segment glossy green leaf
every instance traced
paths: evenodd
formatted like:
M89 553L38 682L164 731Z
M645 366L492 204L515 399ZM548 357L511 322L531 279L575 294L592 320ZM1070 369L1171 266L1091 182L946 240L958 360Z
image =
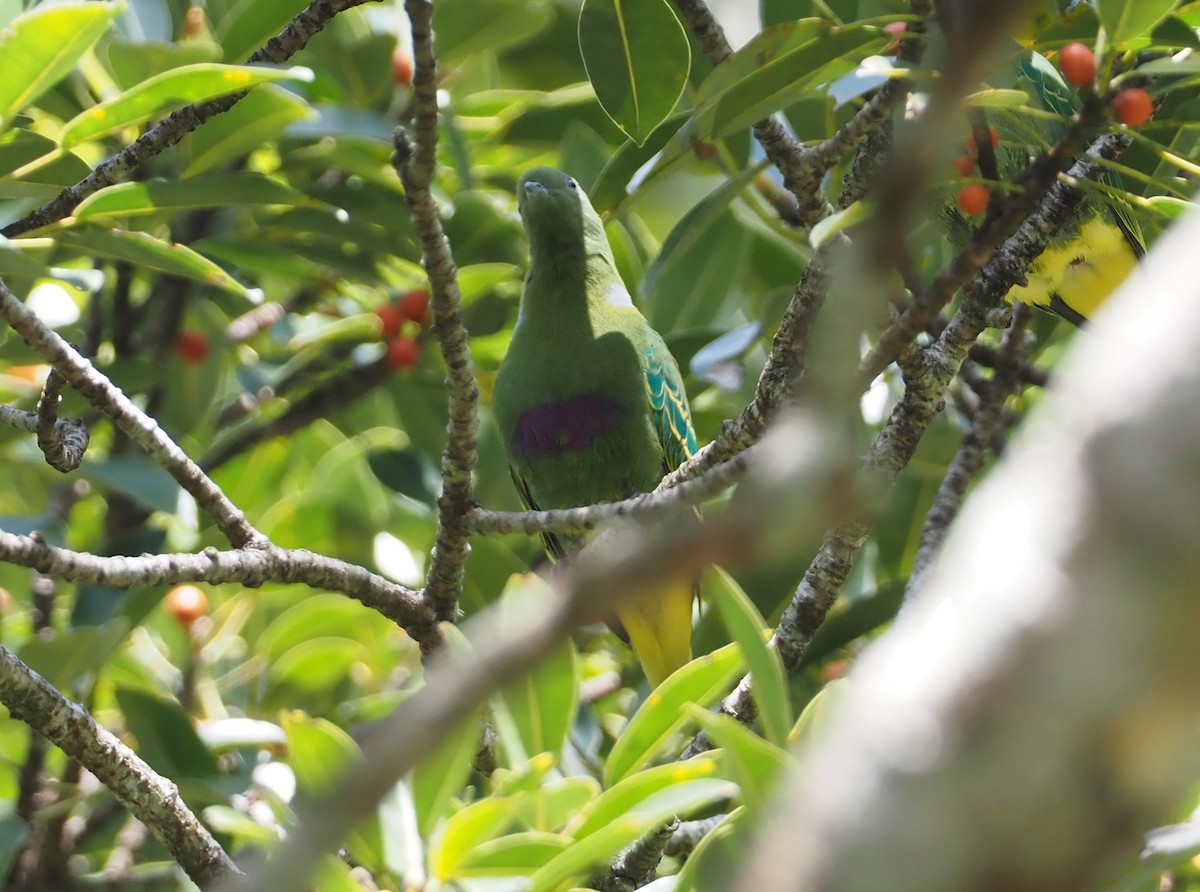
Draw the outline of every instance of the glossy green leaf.
M429 863L431 875L442 882L453 879L470 859L474 851L482 844L502 834L513 821L513 809L508 797L494 797L480 800L458 810L442 826L440 834L430 846Z
M176 701L164 699L146 690L129 687L118 687L115 693L127 726L137 741L136 751L158 772L172 778L206 778L218 774L216 759L197 734L191 718Z
M100 626L87 626L66 631L58 631L50 637L29 637L16 651L19 658L57 688L68 689L109 659L126 636L131 626L125 618L116 618Z
M633 773L609 788L582 807L566 825L565 833L577 839L583 838L600 830L614 820L635 809L640 803L672 785L698 779L723 777L725 772L724 753L710 751L685 761L655 766Z
M642 144L673 110L686 84L690 61L690 46L681 25L666 0L584 0L580 10L578 33L580 49L588 75L600 104L616 125L638 144Z
M550 833L531 831L507 835L480 844L473 849L458 870L459 877L528 876L546 864L569 847L572 843L568 838Z
M589 776L574 776L544 783L539 787L536 796L526 797L518 806L518 819L522 824L535 830L550 832L561 830L583 808L600 797L601 789L598 781Z
M596 210L603 214L626 198L628 186L637 172L661 150L690 116L686 113L678 113L667 118L640 144L627 140L613 153L593 184L586 190Z
M239 296L246 296L246 289L216 264L184 245L169 243L143 232L83 228L59 233L57 239L61 245L92 255L130 262L134 264L185 277Z
M244 172L205 175L183 180L153 180L122 183L100 190L81 202L73 214L77 222L105 217L136 216L166 210L178 210L211 207L265 205L290 205L316 203L283 183L260 174Z
M170 70L144 81L116 96L82 112L64 125L60 138L61 146L68 148L126 127L138 124L186 105L238 92L267 82L312 80L312 72L305 68L278 69L255 66L232 66L215 63L199 63Z
M298 691L318 692L331 689L349 674L351 667L364 658L365 645L357 638L323 635L318 632L287 651L270 665L268 677L273 687L291 692Z
M479 746L482 724L482 711L476 710L444 735L435 750L413 769L411 781L412 796L421 833L428 838L436 825L447 813L453 798L460 793L472 769L473 758Z
M809 232L809 243L814 249L819 247L832 237L870 218L874 213L875 209L873 205L865 201L856 201L850 205L824 218Z
M276 36L283 28L301 9L291 0L238 0L229 5L229 11L217 22L216 37L224 52L224 57L227 61L240 62L247 58L269 39Z
M725 751L733 779L737 782L743 802L752 812L761 813L770 802L774 791L778 788L780 777L790 764L790 757L786 750L759 737L752 731L728 716L711 713L690 705L687 709L714 742Z
M766 28L714 69L697 91L694 130L688 138L719 137L751 124L797 101L806 91L821 90L838 77L854 70L862 57L881 48L882 41L876 28L857 26L835 27L820 19L803 19Z
M152 510L173 514L177 509L182 490L177 481L157 463L150 458L136 455L116 455L107 458L84 462L78 473L87 479L123 493Z
M313 114L306 101L274 85L264 84L251 92L228 111L211 119L188 137L183 148L190 160L183 175L190 177L228 162L258 149L282 132L289 124L306 118Z
M67 74L81 57L105 31L120 9L119 4L100 2L75 2L39 6L19 16L0 32L0 131L10 126L14 115L26 107Z
M643 283L644 293L651 294L657 289L659 277L664 270L672 265L687 265L697 244L720 223L729 221L726 214L731 204L764 168L767 162L763 161L739 172L734 176L727 179L715 190L699 202L681 218L664 242L658 256L646 271Z
M731 644L696 659L676 672L654 690L631 719L615 743L605 764L604 777L606 786L610 786L652 761L685 726L692 724L683 709L684 704L710 705L726 693L735 678L745 670L744 657L736 644Z
M21 197L55 192L63 186L71 185L89 174L92 170L82 159L72 153L60 154L56 143L43 135L22 129L12 129L0 136L0 198ZM20 171L19 177L10 178L10 174ZM39 159L45 159L40 163L34 163Z
M531 672L501 690L497 707L497 720L501 709L506 713L508 729L518 734L526 757L544 753L558 754L564 746L567 735L574 721L578 702L577 670L574 647L569 640L556 649ZM518 626L528 621L527 617L550 609L550 602L559 596L542 580L531 573L512 578L506 587L497 606L501 628ZM500 744L505 747L510 736L502 733Z
M549 892L571 878L582 878L591 871L612 859L622 848L673 817L686 818L695 810L730 797L737 791L734 785L724 780L710 778L683 781L662 789L595 832L580 839L533 874L530 888L531 892Z
M1148 33L1178 5L1179 0L1095 0L1095 5L1098 15L1110 41L1117 46Z
M442 0L434 6L434 30L437 35L439 62L456 64L478 57L480 53L494 52L521 45L542 32L554 19L555 11L547 0Z
M752 691L766 739L777 746L785 746L791 720L788 691L784 669L777 650L766 645L766 623L754 604L734 579L720 567L713 566L707 575L706 594L717 606L727 630L741 649L752 678Z
M749 254L751 231L732 210L728 209L701 232L698 238L687 238L687 246L671 252L671 258L658 269L651 283L652 287L644 292L647 314L656 329L666 331L709 326L715 323L722 310L736 293Z
M288 742L288 762L296 776L298 787L313 796L326 795L334 791L344 778L348 770L362 758L360 748L344 730L325 719L312 717L297 710L283 714L282 723Z

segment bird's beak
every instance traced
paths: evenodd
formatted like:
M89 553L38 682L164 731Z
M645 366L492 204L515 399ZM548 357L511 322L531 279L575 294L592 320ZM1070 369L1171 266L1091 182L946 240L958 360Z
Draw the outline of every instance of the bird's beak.
M543 184L531 180L524 183L524 189L527 196L531 197L536 196L540 196L548 194L547 188Z

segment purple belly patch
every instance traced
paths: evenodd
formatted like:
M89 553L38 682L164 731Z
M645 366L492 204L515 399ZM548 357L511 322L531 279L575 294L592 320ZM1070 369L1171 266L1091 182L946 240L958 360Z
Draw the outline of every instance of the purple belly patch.
M514 442L515 451L527 457L534 457L583 449L597 437L611 430L620 421L623 411L619 405L594 393L583 393L561 403L546 404L524 411L517 420Z

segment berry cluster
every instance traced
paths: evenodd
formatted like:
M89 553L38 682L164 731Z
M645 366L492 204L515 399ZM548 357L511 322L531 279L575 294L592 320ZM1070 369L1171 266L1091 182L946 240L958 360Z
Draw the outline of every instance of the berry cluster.
M380 321L382 339L387 342L387 362L393 369L400 370L414 367L420 359L421 347L416 337L427 324L429 315L429 297L426 291L412 290L397 296L392 301L376 310L375 314Z
M1099 71L1094 52L1083 43L1071 42L1062 47L1058 54L1058 64L1065 80L1076 87L1091 87ZM1152 116L1154 109L1153 99L1147 91L1140 87L1126 87L1117 92L1110 100L1109 105L1117 122L1132 127L1146 123ZM957 203L963 214L972 215L982 213L987 207L990 195L989 189L981 183L971 183L962 187L957 196ZM968 177L974 171L978 155L974 132L968 132L966 139L966 152L955 157L951 164L960 177ZM999 137L995 128L988 128L993 148L998 145Z

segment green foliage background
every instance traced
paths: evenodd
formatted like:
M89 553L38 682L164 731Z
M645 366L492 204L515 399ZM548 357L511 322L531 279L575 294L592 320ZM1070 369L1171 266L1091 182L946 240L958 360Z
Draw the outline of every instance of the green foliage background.
M415 369L389 371L374 311L426 282L402 189L390 162L392 129L406 115L411 90L393 79L393 55L410 53L405 17L395 4L366 5L341 15L283 70L234 67L299 12L296 0L208 0L201 14L179 0L125 3L0 4L0 226L9 224L76 181L168 110L260 82L247 98L158 156L132 180L89 197L67 221L0 245L0 274L162 425L275 544L332 555L418 586L433 539L439 463L446 427L445 371L430 330L408 326L424 349ZM901 0L762 0L767 33L715 73L665 3L624 4L626 15L658 17L628 57L596 27L577 32L580 4L571 0L438 0L435 18L443 113L435 191L458 266L484 418L475 496L487 508L518 508L487 411L489 387L516 317L525 250L512 192L520 173L540 163L563 168L581 180L605 216L622 275L683 366L701 443L749 402L774 329L811 252L807 237L779 218L779 185L749 137L751 123L779 110L802 141L826 140L855 113L859 98L838 104L829 87L889 44L882 27L908 13ZM348 855L384 888L420 882L474 889L478 879L506 878L501 888L557 889L584 883L625 845L675 815L733 814L685 866L677 888L718 888L728 854L750 831L795 740L811 731L846 648L890 619L911 566L925 512L962 432L952 409L937 420L892 498L802 673L786 682L759 635L786 604L817 543L799 542L788 561L714 577L696 639L701 659L647 701L629 653L600 630L587 631L528 681L491 702L500 768L490 779L472 772L479 717L463 724L350 841ZM346 597L285 585L207 587L213 613L187 634L160 605L167 586L130 589L55 583L52 616L36 620L31 572L0 562L4 646L88 708L179 787L234 855L270 846L290 820L289 769L300 801L335 787L338 770L358 756L354 737L421 684L418 648L389 621ZM68 391L63 413L90 418L93 442L81 470L67 479L48 467L29 434L0 427L0 530L42 533L51 543L103 555L195 551L224 541L167 474ZM1125 2L1065 10L1048 3L1033 45L1048 54L1070 39L1094 40L1102 19L1122 53L1199 48L1200 4ZM1159 154L1162 146L1194 159L1197 69L1188 66L1151 88L1164 105L1123 161L1130 198L1190 197L1191 185ZM495 601L541 553L534 539L475 537L461 606L468 617ZM10 331L0 332L0 389L5 402L32 408L44 372L36 355ZM760 680L763 737L690 706L714 704L750 666ZM22 723L0 721L0 802L15 802L32 735ZM956 250L939 226L911 233L926 279ZM89 871L101 869L122 823L111 818L77 843ZM104 810L107 792L67 783L58 806L86 818ZM267 301L286 310L246 340L231 340L230 324ZM1039 361L1051 366L1070 330L1048 317L1038 321ZM10 866L27 829L14 812L0 820L0 865ZM669 760L701 725L723 749L683 764ZM183 330L204 334L212 348L202 363L185 362L173 346ZM1176 206L1147 200L1134 208L1152 238ZM356 888L344 863L329 860L320 888ZM883 417L867 407L855 435L867 444ZM50 750L47 772L72 777L60 752ZM166 857L152 840L137 855L147 865ZM887 376L873 394L884 402L897 383ZM592 3L599 22L616 7ZM831 197L850 158L830 178Z

